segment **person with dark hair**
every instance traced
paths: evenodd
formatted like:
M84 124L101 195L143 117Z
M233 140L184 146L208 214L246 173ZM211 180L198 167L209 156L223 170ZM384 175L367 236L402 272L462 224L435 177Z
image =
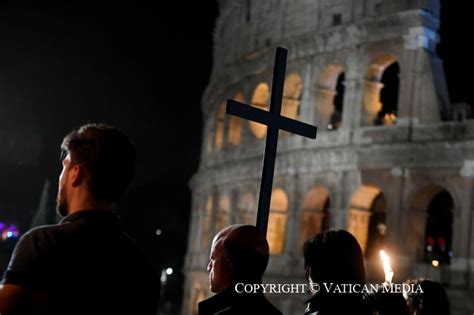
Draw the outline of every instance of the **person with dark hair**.
M404 295L409 311L409 315L450 315L450 305L448 297L442 286L437 282L428 279L420 278L415 279L410 279L404 282L404 284L412 285L416 287L420 286L421 290L416 290L413 292L405 292Z
M345 230L330 230L316 235L305 242L303 248L305 274L311 288L319 287L320 288L308 301L306 310L306 314L331 315L354 314L354 315L371 314L370 308L364 300L362 293L349 292L343 293L340 292L336 293L327 291L328 285L335 286L349 285L353 286L357 285L362 286L365 284L365 269L362 250L354 236Z
M407 304L402 293L384 292L382 289L377 292L366 295L367 301L370 305L373 311L373 314L380 315L408 315L408 309Z
M8 267L3 276L3 284L0 288L0 314L66 314L70 315L87 314L156 314L159 295L159 280L156 272L144 255L130 238L121 231L118 217L114 212L117 203L132 179L134 173L135 155L135 148L126 135L114 127L102 124L87 124L68 134L62 142L62 171L59 177L57 201L57 213L64 217L59 224L38 227L31 230L22 236L15 248Z
M232 225L221 230L213 239L208 267L210 286L212 292L217 294L210 298L199 303L199 315L217 314L224 315L245 314L249 315L254 314L280 315L282 313L268 301L261 290L245 292L237 287L252 284L258 285L262 283L262 277L269 261L269 247L264 233L260 232L254 225Z

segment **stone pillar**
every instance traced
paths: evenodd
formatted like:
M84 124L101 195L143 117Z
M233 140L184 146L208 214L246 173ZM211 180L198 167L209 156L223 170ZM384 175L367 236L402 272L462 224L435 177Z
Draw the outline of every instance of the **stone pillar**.
M322 223L324 218L326 214L321 211L302 211L299 216L299 240L298 244L300 249L304 243L308 238L313 236L318 233L322 233Z
M270 254L279 254L283 253L285 242L288 217L288 213L281 211L270 211L269 218L267 236L268 242L270 246Z
M293 99L289 98L284 98L282 102L282 103L281 115L293 119L298 119L298 109L300 105L300 101L298 100Z
M325 129L330 122L331 116L334 111L334 103L333 105L334 98L337 92L334 90L318 87L317 90L317 100L316 105L317 111L322 128Z
M286 229L284 237L285 237L285 250L284 252L288 255L287 259L289 264L291 264L291 259L297 256L300 256L301 250L298 246L298 234L299 230L298 225L298 213L301 206L301 201L302 201L300 188L301 186L301 179L297 175L288 176L285 186L285 188L288 193L288 198L287 221Z
M349 211L348 222L347 230L355 236L359 243L364 253L367 245L368 235L368 231L371 213L369 211L356 209L352 207Z
M227 141L229 145L235 146L240 144L241 140L241 132L243 120L240 118L236 116L231 116L229 119L228 132Z
M204 113L204 121L204 126L203 130L204 130L202 137L201 157L201 161L205 161L209 160L207 158L209 154L211 154L214 148L213 144L214 140L214 132L212 126L212 125L214 121L210 116L209 114Z
M197 209L195 210L196 212L196 219L195 217L196 223L196 227L195 231L196 235L195 243L195 250L199 252L202 248L202 244L205 242L203 241L204 235L205 216L206 206L206 201L205 199L201 197L199 201L199 205ZM193 236L189 234L190 242Z
M197 197L193 195L193 200L191 209L190 224L188 238L188 253L192 254L199 250L199 236L198 232L200 227L201 220L200 219L201 207L202 203L197 201Z
M427 217L426 208L424 211L420 209L409 209L409 214L406 218L405 223L407 227L407 232L403 238L406 245L404 248L409 260L413 262L421 262L424 251L425 241L426 217Z
M203 229L201 247L202 245L202 249L207 250L210 246L214 231L213 226L213 222L215 222L215 212L214 210L216 202L215 196L210 197L206 201L205 207L203 210L203 220L202 227Z
M364 83L364 105L362 115L362 126L369 126L374 125L374 120L376 119L377 115L382 108L382 104L380 101L380 92L384 85L382 83L373 81L365 80Z
M361 76L357 73L348 69L344 83L345 88L343 104L343 109L341 127L343 129L349 130L350 129L354 129L360 126L361 122L361 116L363 99L362 98L363 80Z
M313 107L315 97L314 93L314 89L312 88L311 73L311 64L309 61L305 66L304 70L302 72L302 77L303 85L301 93L301 103L299 107L300 114L299 120L303 121L310 124L317 124L314 120L314 105Z
M440 110L447 105L443 104L449 102L445 82L444 74L439 68L436 57L432 57L437 39L437 32L424 27L411 27L407 35L404 36L404 49L400 60L401 78L400 82L399 113L400 118L409 120L410 118L415 121L426 123L436 122L440 120ZM439 78L435 79L434 72L438 72Z
M216 213L215 226L215 234L217 233L226 227L230 224L230 200L226 191L221 192L221 197L218 204Z
M468 278L469 284L469 288L474 288L474 242L469 242L469 247L470 255L468 258L468 268L469 280ZM470 240L474 239L474 210L471 209L469 212L470 212L470 226L471 228L469 232L468 236Z
M474 204L473 184L471 174L464 173L465 167L461 172L462 175L456 188L458 192L459 200L455 199L453 213L453 224L452 247L453 255L451 261L451 284L458 286L468 286L470 280L473 284L474 279L468 279L474 269L474 262L472 241L474 217L472 209L472 204Z
M226 125L225 104L220 104L215 115L216 115L214 129L215 127L215 132L214 147L216 151L220 151L221 150L225 147L226 133Z

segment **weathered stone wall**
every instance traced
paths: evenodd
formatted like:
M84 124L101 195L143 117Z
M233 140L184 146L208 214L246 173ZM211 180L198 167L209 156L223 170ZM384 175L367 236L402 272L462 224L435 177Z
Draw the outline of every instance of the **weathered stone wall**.
M439 1L391 1L385 0L347 1L282 0L260 1L221 1L219 17L216 24L213 72L202 101L205 122L201 165L190 183L193 193L191 223L185 271L186 278L183 314L192 314L196 302L210 295L206 270L211 240L221 224L253 223L256 216L264 140L255 137L247 121L231 122L228 114L221 120L219 113L227 98L241 97L242 102L251 103L253 94L259 82L271 85L274 52L277 45L289 49L287 75L295 74L302 80L297 119L318 126L318 137L316 141L281 132L273 187L284 190L288 202L282 252L271 257L265 278L266 282L304 283L301 243L306 218L303 207L306 196L314 187L323 187L328 193L330 202L325 215L327 227L348 229L354 195L362 187L374 187L384 195L388 243L393 257L395 281L401 282L408 277L427 276L448 285L455 315L474 308L467 298L473 291L474 279L471 275L474 268L474 218L472 214L474 165L474 121L444 121L450 118L450 108L445 87L441 61L434 53L439 23ZM453 218L453 257L450 264L437 268L422 262L427 208L434 195L442 189L448 191L454 201ZM400 68L397 119L394 125L375 126L371 123L379 98L381 72L392 62L398 62ZM342 119L340 129L328 131L321 103L335 93L322 78L328 73L328 65L337 65L335 75L343 71L345 75ZM285 314L301 314L304 295L269 296ZM368 260L369 277L377 279L379 261ZM234 140L236 131L240 141L229 140L229 132ZM216 132L220 142L216 147Z

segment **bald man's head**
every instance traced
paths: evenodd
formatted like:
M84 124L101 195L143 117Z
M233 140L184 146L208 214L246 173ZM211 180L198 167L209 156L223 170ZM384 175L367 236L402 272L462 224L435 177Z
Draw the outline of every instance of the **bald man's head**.
M228 286L234 283L240 282L251 283L261 282L261 278L267 266L269 257L269 249L265 234L258 230L255 226L249 225L232 225L221 230L214 238L211 249L210 261L208 267L211 289L214 292L220 292Z

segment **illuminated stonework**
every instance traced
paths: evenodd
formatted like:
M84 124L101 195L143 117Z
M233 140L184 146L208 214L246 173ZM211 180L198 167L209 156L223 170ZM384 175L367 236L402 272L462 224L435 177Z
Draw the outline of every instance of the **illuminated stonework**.
M322 72L316 87L317 92L316 101L316 105L318 120L318 125L322 127L328 126L331 122L331 117L334 113L334 99L337 93L336 88L337 81L339 77L343 72L343 69L341 65L329 64Z
M243 120L241 118L234 116L230 116L229 119L228 140L229 145L238 145L240 142L241 136L241 132ZM239 92L232 98L236 101L240 102L244 102L244 98L243 93Z
M214 148L218 151L219 151L223 148L224 142L224 138L225 118L225 104L221 104L219 108L218 114L216 118L215 137L215 141Z
M281 113L282 115L293 119L297 119L298 117L300 102L302 83L301 79L299 75L295 73L290 73L292 74L287 75L285 79L283 96Z
M268 111L269 110L269 106L270 94L269 87L267 83L259 83L255 89L252 96L251 101L251 105L257 108ZM261 139L265 136L267 127L264 125L251 121L248 122L251 131L256 138Z
M396 281L415 276L430 277L458 290L452 297L452 305L463 305L472 312L474 308L472 299L474 283L473 207L474 167L474 124L469 121L452 121L452 107L448 100L441 61L435 52L439 22L439 1L399 1L379 0L361 1L229 1L219 0L220 13L214 34L214 68L202 102L204 119L202 152L200 166L190 183L193 197L188 248L186 256L183 315L192 314L197 301L209 296L207 267L210 241L217 231L227 224L255 223L266 131L266 127L252 122L238 120L228 115L222 116L222 104L231 97L267 111L270 98L275 48L279 45L289 49L282 114L318 126L318 137L315 141L282 133L278 145L268 237L272 254L264 279L266 283L290 282L304 284L302 245L307 238L327 228L349 229L364 249L369 281L375 282L384 280L377 249L383 248L390 254ZM268 297L285 315L302 314L305 295L285 295ZM438 261L440 267L434 267L429 259ZM454 307L452 314L464 313Z
M312 236L323 231L327 228L325 220L326 218L327 210L329 207L329 192L324 186L318 186L313 188L308 192L306 193L300 214L299 221L300 230L299 237L299 247L301 248L306 240Z
M216 226L215 231L219 231L226 227L226 226L230 225L230 201L228 196L224 195L225 196L222 196L219 203L219 207L217 211L216 220Z
M284 190L279 188L273 190L271 200L270 207L270 211L268 225L267 238L269 245L270 250L270 254L274 255L283 253L286 232L287 220L288 201L287 196Z

